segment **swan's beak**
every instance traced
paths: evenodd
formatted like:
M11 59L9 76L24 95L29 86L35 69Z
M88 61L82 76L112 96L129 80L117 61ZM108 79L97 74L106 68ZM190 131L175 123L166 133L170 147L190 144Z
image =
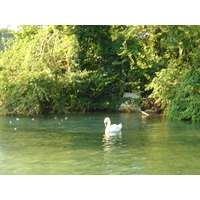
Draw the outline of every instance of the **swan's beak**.
M107 126L107 123L104 123L105 127Z

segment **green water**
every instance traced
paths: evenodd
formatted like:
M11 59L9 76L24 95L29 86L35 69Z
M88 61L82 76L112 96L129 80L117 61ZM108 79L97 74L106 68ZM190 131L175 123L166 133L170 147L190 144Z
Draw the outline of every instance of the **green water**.
M8 174L12 175L16 174L21 175L25 174L32 175L43 175L47 174L66 175L102 174L115 175L121 174L130 175L138 175L142 174L146 175L185 174L200 174L200 124L192 124L188 122L184 122L170 121L163 117L159 116L153 116L145 117L138 114L124 113L87 113L83 114L74 114L62 116L51 116L44 118L27 118L19 117L19 121L14 117L0 117L0 175ZM108 116L111 118L112 123L123 123L122 136L106 138L104 136L104 128L103 119Z

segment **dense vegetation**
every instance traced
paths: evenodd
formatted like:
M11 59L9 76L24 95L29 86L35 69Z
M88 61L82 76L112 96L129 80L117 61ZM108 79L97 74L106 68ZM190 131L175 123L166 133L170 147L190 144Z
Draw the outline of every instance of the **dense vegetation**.
M150 96L156 99L156 103L161 103L163 109L168 116L174 119L200 121L200 73L199 58L200 52L199 38L200 26L119 26L115 25L111 26L106 25L100 26L82 26L76 25L72 26L60 25L39 26L35 25L25 26L21 26L17 32L13 32L14 39L7 40L0 54L0 112L3 114L12 114L37 115L47 113L63 113L72 110L116 110L123 101L122 97L124 92L136 92L140 94L143 99Z
M14 36L11 31L7 28L4 28L0 29L0 51L2 51L6 48L6 44L10 41L9 40L14 38Z

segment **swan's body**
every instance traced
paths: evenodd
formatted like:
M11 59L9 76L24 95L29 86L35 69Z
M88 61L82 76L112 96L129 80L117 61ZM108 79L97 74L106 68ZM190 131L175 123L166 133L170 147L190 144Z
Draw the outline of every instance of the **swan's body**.
M118 124L112 124L111 126L111 122L110 118L106 117L104 120L105 128L106 126L105 131L105 135L110 136L123 134L121 133L122 125L121 123L117 125Z

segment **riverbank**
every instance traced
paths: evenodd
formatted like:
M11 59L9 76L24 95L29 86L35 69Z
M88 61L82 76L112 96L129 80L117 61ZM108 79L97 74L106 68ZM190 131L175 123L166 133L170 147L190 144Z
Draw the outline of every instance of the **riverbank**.
M140 113L146 115L152 115L161 114L164 112L161 108L161 104L159 104L155 103L155 99L151 98L148 98L144 99L139 95L136 93L130 93L126 92L121 99L120 97L118 103L116 100L113 104L112 102L106 104L106 106L100 105L89 108L80 105L82 104L75 103L59 111L53 110L50 106L49 109L42 110L44 111L39 113L29 112L24 112L24 110L21 110L17 108L13 108L12 110L4 110L2 109L0 114L3 116L7 115L8 116L34 116L32 117L39 116L43 116L59 114L81 113L92 112L113 112L136 113Z

